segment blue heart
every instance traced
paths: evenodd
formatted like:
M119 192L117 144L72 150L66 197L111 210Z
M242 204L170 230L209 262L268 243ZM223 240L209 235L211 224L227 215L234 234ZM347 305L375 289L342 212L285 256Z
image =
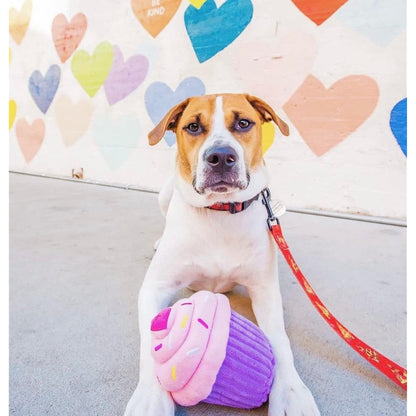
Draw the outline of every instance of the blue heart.
M251 0L227 0L221 7L217 8L214 0L207 0L199 10L191 5L185 10L185 25L193 47L199 61L201 63L209 59L234 41L246 27L252 18L253 12L253 6Z
M405 98L398 102L393 108L391 112L390 119L390 127L403 153L407 156L407 98Z
M335 15L337 19L370 39L374 42L382 46L386 46L388 44L406 28L406 0L349 0Z
M192 96L205 95L205 87L203 83L199 78L194 77L190 77L183 80L174 92L169 86L162 82L154 82L148 87L145 93L145 105L149 116L154 124L158 124L165 115L170 109L184 100ZM164 139L169 146L173 146L176 142L176 135L172 132L169 131L165 133Z
M107 163L111 169L117 169L126 161L131 153L136 149L138 140L140 136L140 126L139 121L135 115L124 115L117 119L112 119L109 114L102 114L95 119L93 126L93 134L95 142Z
M41 71L35 70L29 78L29 90L36 104L40 110L44 113L46 113L55 95L59 85L61 73L59 65L51 65L46 74L44 78L40 72Z

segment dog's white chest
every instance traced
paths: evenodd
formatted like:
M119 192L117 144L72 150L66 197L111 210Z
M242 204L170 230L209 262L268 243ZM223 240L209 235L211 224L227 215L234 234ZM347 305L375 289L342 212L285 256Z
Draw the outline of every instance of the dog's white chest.
M198 290L205 289L215 291L229 291L235 283L243 283L247 280L253 279L260 269L270 261L271 248L265 221L266 215L264 208L259 200L246 211L236 214L230 214L226 212L214 212L205 209L201 210L189 209L182 204L179 197L172 200L163 241L164 245L171 247L171 255L176 256L178 260L177 264L182 273L187 274L181 276L185 283Z

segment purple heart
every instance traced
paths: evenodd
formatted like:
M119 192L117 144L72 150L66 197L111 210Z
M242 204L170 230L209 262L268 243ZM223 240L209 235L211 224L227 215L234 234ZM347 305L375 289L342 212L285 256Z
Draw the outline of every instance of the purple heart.
M146 109L153 123L156 125L170 109L184 100L189 97L203 95L205 94L205 85L199 78L193 77L188 77L181 82L174 92L169 86L162 82L154 82L148 87L145 93L145 103ZM169 146L173 146L176 142L176 137L173 132L167 131L165 134L164 139Z
M109 74L104 84L104 87L107 99L110 105L112 105L123 99L137 88L143 81L148 73L149 63L148 59L143 55L132 55L125 63L120 48L116 45L114 45L114 54L113 63Z

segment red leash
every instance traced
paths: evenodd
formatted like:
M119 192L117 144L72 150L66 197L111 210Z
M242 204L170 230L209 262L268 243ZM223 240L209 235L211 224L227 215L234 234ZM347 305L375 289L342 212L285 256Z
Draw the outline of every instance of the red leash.
M364 358L379 370L402 388L407 391L407 370L392 361L366 344L347 329L332 315L316 294L299 268L290 251L287 243L282 233L281 227L278 220L274 215L273 211L270 205L270 191L267 189L262 192L263 202L268 212L268 217L267 222L270 230L275 240L292 271L312 303L320 314L339 336Z

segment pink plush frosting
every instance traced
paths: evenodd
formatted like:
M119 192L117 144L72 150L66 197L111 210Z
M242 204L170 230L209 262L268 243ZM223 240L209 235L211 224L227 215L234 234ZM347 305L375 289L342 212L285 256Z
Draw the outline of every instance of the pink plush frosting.
M184 406L191 406L205 399L210 393L215 382L217 374L225 358L229 332L229 325L231 313L229 302L226 296L205 291L199 291L190 297L178 301L171 307L160 312L154 319L151 326L152 334L152 353L155 363L155 369L158 380L162 387L171 393L174 400Z

